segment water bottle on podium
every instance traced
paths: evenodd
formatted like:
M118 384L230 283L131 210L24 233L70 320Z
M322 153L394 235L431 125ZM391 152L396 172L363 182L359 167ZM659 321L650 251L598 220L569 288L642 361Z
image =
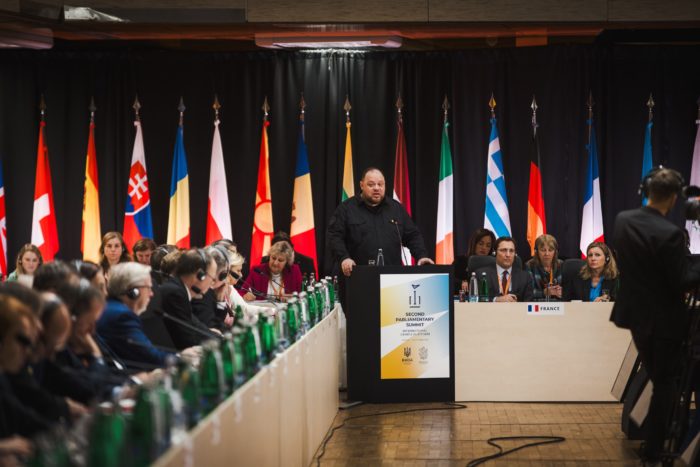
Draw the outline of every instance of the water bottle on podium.
M475 272L472 272L471 277L469 283L469 302L473 303L479 301L479 285L477 277Z
M204 352L200 366L200 372L201 390L203 405L203 413L205 415L213 411L223 398L225 385L223 370L222 360L217 341L213 340L208 340L203 345Z
M481 275L479 287L479 302L489 302L489 289L487 276L485 272L482 272Z
M385 264L384 260L383 249L379 247L376 261L376 265L379 266L384 266Z

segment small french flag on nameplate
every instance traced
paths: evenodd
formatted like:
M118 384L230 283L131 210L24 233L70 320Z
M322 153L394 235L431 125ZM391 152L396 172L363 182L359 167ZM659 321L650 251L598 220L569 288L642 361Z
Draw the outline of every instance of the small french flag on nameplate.
M560 302L545 302L543 303L527 303L527 314L531 316L559 316L564 315L565 308L564 303Z

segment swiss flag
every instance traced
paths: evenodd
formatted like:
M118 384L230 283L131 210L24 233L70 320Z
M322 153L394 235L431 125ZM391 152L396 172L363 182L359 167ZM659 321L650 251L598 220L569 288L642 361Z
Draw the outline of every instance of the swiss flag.
M45 142L44 131L45 123L42 119L40 123L37 156L37 162L33 210L31 242L39 248L44 261L52 261L59 248L59 243L57 231L56 216L53 199L53 194L48 152Z

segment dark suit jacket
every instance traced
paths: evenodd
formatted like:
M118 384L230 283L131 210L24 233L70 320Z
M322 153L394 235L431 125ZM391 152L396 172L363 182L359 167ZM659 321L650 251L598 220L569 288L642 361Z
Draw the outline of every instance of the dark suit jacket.
M586 302L590 301L591 280L585 280L578 275L566 284L563 284L563 291L562 298L564 301L579 300ZM617 279L604 279L601 288L601 295L603 290L609 290L611 301L615 301L617 294Z
M454 268L454 272L453 293L458 294L461 288L461 284L463 280L469 280L470 276L468 272L468 261L469 257L465 254L456 257L452 264Z
M225 327L223 320L225 318L225 314L222 316L217 307L217 301L215 292L211 289L201 298L193 298L191 302L193 313L197 318L201 322L209 328L215 328L224 331Z
M18 400L27 407L32 409L46 419L55 422L70 420L70 414L67 403L65 398L53 394L41 386L33 374L33 369L29 365L16 374L6 374L5 376Z
M519 302L525 302L532 301L533 297L532 281L528 273L513 266L511 270L512 271L510 285L510 289L509 293L516 295ZM500 295L499 288L499 284L500 280L497 273L497 269L496 265L491 265L480 269L476 271L477 276L480 280L482 272L486 272L489 283L489 300L493 301L494 298Z
M47 420L30 408L24 405L18 400L13 391L4 374L0 372L0 438L5 438L15 435L19 435L27 437L31 437L50 428L50 424Z
M617 326L629 329L640 334L653 335L658 338L680 338L686 335L688 331L689 318L684 302L684 292L690 286L700 281L700 275L695 267L691 267L686 255L684 235L681 229L652 208L644 207L626 211L618 214L614 225L613 241L617 251L617 259L620 270L620 284L617 298L610 318Z
M261 273L256 272L253 267L243 286L243 290L255 293L252 288L262 293L255 296L264 299L267 293L269 282L271 275L268 264L264 263L257 266ZM294 264L290 267L283 268L282 276L285 293L289 294L293 292L301 292L302 280L301 272L298 265Z
M203 334L187 328L172 320L164 318L164 322L176 348L180 350L196 345L207 339L207 336L210 332L205 324L201 323L192 312L192 307L185 286L179 278L173 277L160 286L159 291L161 295L160 306L159 310L167 313L188 323L204 332Z
M171 354L154 347L150 340L144 333L141 321L138 316L123 303L116 299L110 298L103 313L97 323L97 333L113 352L129 366L129 361L138 362L143 362L159 366L164 366L166 357Z

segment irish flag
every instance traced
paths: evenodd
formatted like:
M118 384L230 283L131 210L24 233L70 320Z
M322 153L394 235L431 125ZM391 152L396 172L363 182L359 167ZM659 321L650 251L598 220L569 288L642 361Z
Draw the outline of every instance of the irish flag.
M223 238L232 239L232 231L227 186L221 139L219 129L219 125L220 121L217 117L213 125L215 126L213 139L210 172L210 178L208 208L206 231L206 244L210 244L215 241Z
M442 138L438 193L438 204L436 238L436 264L452 264L454 259L453 236L453 177L452 158L448 132L449 123L445 119L443 130Z
M307 148L304 137L304 123L303 118L300 125L300 133L298 142L293 201L290 237L296 251L312 258L317 275L318 275L316 243L311 179Z
M101 234L99 196L98 176L95 143L94 140L94 120L91 118L89 129L85 175L82 221L81 250L83 254L83 260L99 263L99 250L101 242Z

